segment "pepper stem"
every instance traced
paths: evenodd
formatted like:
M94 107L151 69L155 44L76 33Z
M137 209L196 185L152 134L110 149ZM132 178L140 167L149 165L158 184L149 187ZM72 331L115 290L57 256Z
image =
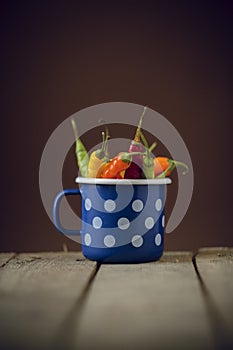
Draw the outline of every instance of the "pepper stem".
M182 172L183 175L187 174L189 169L188 170L188 166L184 163L179 161L171 160L170 159L171 163L172 163L176 166L174 167L181 166L184 168L186 169Z
M107 130L106 128L106 136L104 131L102 131L102 147L96 151L96 154L97 158L101 159L107 156L106 147L106 143L108 139Z
M152 152L157 145L157 143L155 142L149 147L149 151Z
M166 177L166 175L169 173L167 172L172 172L174 170L175 166L175 164L171 163L170 163L169 167L165 170L159 175L155 178L160 179Z
M102 145L101 150L104 151L105 139L105 133L103 130L101 134L102 136Z
M139 143L140 139L140 135L141 137L140 133L142 122L144 116L147 109L147 106L144 107L144 108L141 116L139 122L135 136L134 141L138 141Z
M144 155L147 153L145 152L123 152L123 154L131 156L138 155Z
M144 155L147 153L145 152L133 152L131 153L127 152L123 152L120 154L120 158L123 159L121 160L128 163L132 161L132 157L136 155Z
M188 170L188 166L185 163L177 161L170 159L169 158L169 163L170 163L169 167L162 172L159 176L157 176L158 179L166 177L167 174L172 172L177 166L181 166L185 168L185 169L182 174L184 175L187 174Z
M145 147L148 148L149 148L148 143L144 135L140 129L140 136L142 140Z
M103 149L106 156L108 155L108 147L107 149L108 144L108 140L110 136L109 137L109 132L107 127L105 127L105 136L106 134L104 144L104 149Z

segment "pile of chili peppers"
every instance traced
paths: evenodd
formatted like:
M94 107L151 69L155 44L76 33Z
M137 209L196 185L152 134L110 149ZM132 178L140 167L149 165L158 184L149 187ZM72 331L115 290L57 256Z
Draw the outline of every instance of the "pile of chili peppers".
M156 146L155 141L150 147L148 144L146 139L141 130L142 123L147 107L145 107L139 121L135 136L131 143L128 151L118 153L114 158L110 159L108 152L108 141L109 137L107 128L102 134L102 147L89 155L84 145L78 136L77 128L74 120L71 121L76 140L75 149L78 166L82 177L97 178L126 179L157 179L166 177L171 175L172 171L178 166L182 166L184 169L183 175L188 172L188 168L186 164L166 157L155 157L152 151Z

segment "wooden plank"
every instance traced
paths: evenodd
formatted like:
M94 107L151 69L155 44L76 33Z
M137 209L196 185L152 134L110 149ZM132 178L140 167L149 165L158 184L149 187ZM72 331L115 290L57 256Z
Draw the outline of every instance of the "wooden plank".
M6 264L0 271L0 343L2 348L13 349L50 349L62 347L66 343L68 349L69 344L65 335L65 328L70 326L68 321L73 314L77 317L83 294L88 284L90 279L95 272L96 266L96 262L86 261L80 253L74 252L66 253L48 253L20 254Z
M213 339L198 278L192 263L192 253L187 252L181 253L164 253L163 258L158 262L129 265L102 265L92 284L83 309L82 315L76 325L77 330L76 345L78 349L135 349L198 349L213 349Z
M224 344L228 348L233 348L233 335L232 337L233 329L233 248L217 248L204 248L200 249L196 257L196 264L198 272L199 273L204 293L206 298L209 311L212 321L212 326L214 330L216 341L222 348Z
M8 263L7 262L11 260L16 254L14 253L0 253L0 268L6 266L4 265Z

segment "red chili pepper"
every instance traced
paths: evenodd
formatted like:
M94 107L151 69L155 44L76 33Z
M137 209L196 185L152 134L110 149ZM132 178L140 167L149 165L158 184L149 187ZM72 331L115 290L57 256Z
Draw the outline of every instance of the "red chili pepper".
M143 155L141 154L137 154L132 157L132 162L125 172L124 178L128 179L141 178L142 178L143 159ZM133 139L129 148L129 153L139 152L140 153L144 152L145 148L142 144L141 141L141 127L142 121L146 111L147 107L144 107L143 113L142 114L140 118L136 133L134 139Z
M118 176L120 176L120 172L127 169L130 166L131 162L131 158L128 153L124 152L121 152L110 161L103 171L103 172L101 175L102 178L123 178Z
M101 175L102 178L122 178L122 176L121 172L125 171L130 165L132 161L132 157L136 155L138 155L139 152L128 153L129 152L121 152L111 160L103 170L102 174ZM146 153L142 153L143 156Z

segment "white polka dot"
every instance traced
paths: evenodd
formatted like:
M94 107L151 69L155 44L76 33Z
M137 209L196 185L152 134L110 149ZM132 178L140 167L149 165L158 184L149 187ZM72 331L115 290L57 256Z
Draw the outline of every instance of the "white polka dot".
M102 227L102 221L100 217L94 217L92 223L93 227L96 229L98 229Z
M165 227L165 215L163 215L162 220L162 227Z
M145 226L147 229L151 229L154 225L154 223L155 223L153 218L151 217L147 217L145 221Z
M131 241L133 246L137 248L141 246L142 246L143 242L143 238L139 235L134 235L136 236L133 236Z
M85 203L85 208L88 212L91 208L92 206L92 203L90 199L88 198L86 198Z
M160 211L162 207L162 200L159 198L158 198L155 203L155 207L157 211Z
M104 207L106 211L111 212L115 210L116 206L116 204L113 200L109 199L110 200L106 200L104 204Z
M123 217L119 219L117 225L118 223L118 227L122 230L125 230L129 228L130 224L129 220L126 218Z
M106 247L113 247L115 244L115 237L111 235L106 235L104 239L104 243Z
M84 239L85 245L90 246L92 240L90 234L88 233L86 233L84 237Z
M140 212L143 208L143 202L140 200L139 199L135 200L132 204L132 209L136 212Z
M155 237L155 243L158 247L161 243L162 239L161 234L158 233Z

